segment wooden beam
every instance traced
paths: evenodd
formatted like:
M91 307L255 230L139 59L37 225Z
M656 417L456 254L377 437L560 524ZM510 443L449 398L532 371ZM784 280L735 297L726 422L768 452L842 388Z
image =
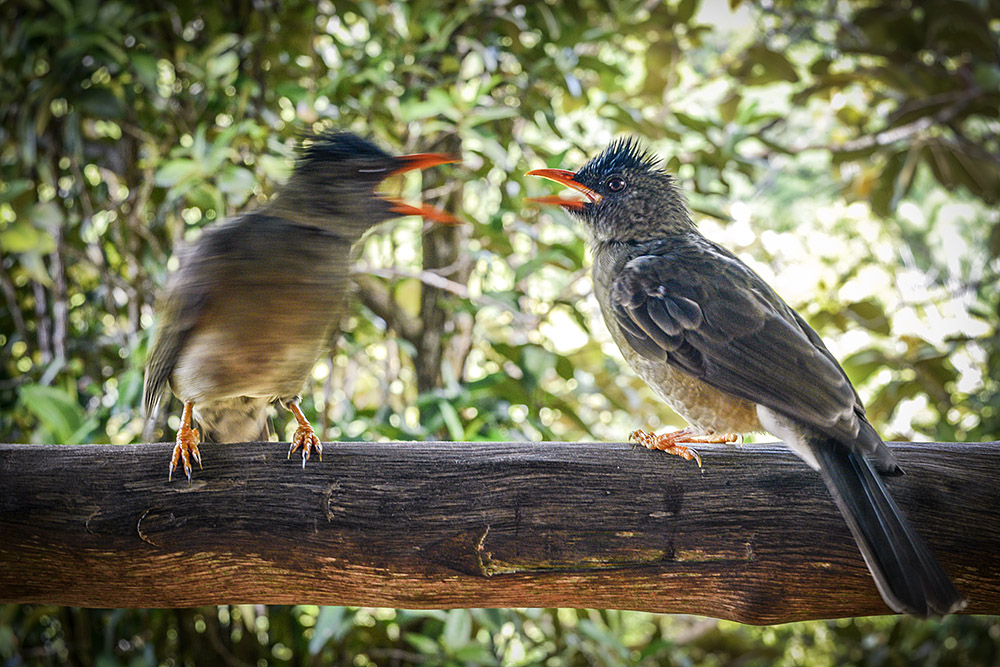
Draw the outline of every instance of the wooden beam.
M696 614L756 623L888 613L838 512L818 476L781 445L699 446L705 466L620 443L340 443L326 444L323 461L286 460L282 443L201 446L205 468L193 480L166 481L170 444L115 446L0 445L0 601L103 607L170 607L227 603L326 604L429 608L534 606L598 607ZM893 444L906 475L886 480L891 492L969 600L968 613L1000 614L1000 444Z

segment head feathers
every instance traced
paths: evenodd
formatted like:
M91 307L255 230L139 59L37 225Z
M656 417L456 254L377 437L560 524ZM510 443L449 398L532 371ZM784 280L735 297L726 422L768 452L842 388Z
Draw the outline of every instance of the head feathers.
M645 150L636 137L623 137L614 141L598 156L586 164L580 171L580 176L585 178L588 174L599 175L639 169L650 171L658 170L659 160L657 156Z
M682 194L655 155L645 150L637 139L627 136L616 140L575 174L573 180L600 196L569 211L583 221L594 242L639 242L653 241L675 233L685 233L694 228Z
M305 138L300 146L297 167L307 166L323 162L334 162L346 160L389 160L393 158L372 142L352 133L332 130L328 130L320 134Z

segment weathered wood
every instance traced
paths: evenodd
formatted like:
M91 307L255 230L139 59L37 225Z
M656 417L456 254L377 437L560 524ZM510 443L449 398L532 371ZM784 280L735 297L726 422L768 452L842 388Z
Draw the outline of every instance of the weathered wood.
M780 445L699 446L705 467L622 443L331 443L304 471L279 443L201 446L205 466L190 485L183 479L167 483L168 444L125 446L0 445L0 602L30 602L105 607L151 607L235 603L305 603L412 607L570 606L692 613L756 623L887 613L845 525L817 475ZM893 445L907 474L887 482L899 505L928 541L976 613L1000 613L1000 443Z

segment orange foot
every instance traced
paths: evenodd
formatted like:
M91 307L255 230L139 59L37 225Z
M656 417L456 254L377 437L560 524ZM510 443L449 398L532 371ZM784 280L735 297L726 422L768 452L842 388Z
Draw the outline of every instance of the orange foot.
M202 469L202 463L198 446L200 439L199 430L192 428L191 423L193 403L188 401L184 407L181 425L176 434L176 442L169 467L168 481L172 481L172 475L176 468L179 461L183 462L183 469L190 484L192 477L192 471L191 460L195 460Z
M302 449L302 467L304 468L313 451L317 453L321 462L322 458L322 446L321 442L315 433L312 427L302 412L298 404L293 402L289 404L289 408L298 421L298 427L292 439L288 454L289 459L292 453Z
M685 428L673 432L657 435L639 429L631 432L628 441L640 444L649 449L665 451L679 456L687 460L695 460L700 468L702 464L700 455L694 450L678 443L733 443L739 441L739 436L735 434L716 434L698 433L690 428Z

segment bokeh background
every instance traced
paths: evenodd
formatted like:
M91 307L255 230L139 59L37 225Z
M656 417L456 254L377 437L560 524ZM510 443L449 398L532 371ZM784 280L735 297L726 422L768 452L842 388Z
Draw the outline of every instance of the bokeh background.
M885 439L956 442L1000 439L1000 4L994 0L727 2L447 0L402 2L3 0L0 14L0 442L138 443L142 368L153 328L155 297L171 266L171 249L217 219L262 202L288 174L298 137L326 126L354 130L395 151L450 151L464 161L389 185L460 213L466 226L431 229L412 217L385 223L359 247L354 305L337 348L317 366L302 406L324 440L622 440L633 427L668 428L683 424L628 370L602 324L591 290L588 256L578 229L563 212L524 206L524 196L553 193L552 184L522 174L542 166L576 169L618 135L641 136L679 178L703 231L752 265L824 336L856 385ZM419 612L384 609L240 606L185 610L94 610L11 604L0 609L0 660L5 664L133 665L182 664L724 665L975 665L1000 663L1000 619L972 616L925 622L887 617L752 628L710 619L595 610L463 610ZM161 431L168 439L177 425L177 403ZM274 425L287 440L285 414Z

